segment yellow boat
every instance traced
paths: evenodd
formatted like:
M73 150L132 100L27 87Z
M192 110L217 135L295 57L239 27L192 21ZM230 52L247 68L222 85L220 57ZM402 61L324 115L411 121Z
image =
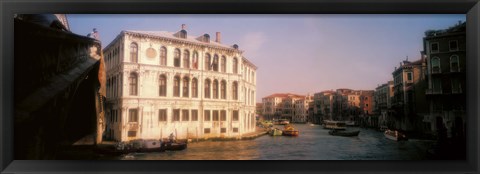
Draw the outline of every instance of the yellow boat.
M297 136L299 135L299 131L294 128L294 127L289 124L288 124L284 126L284 130L282 132L283 135L286 136Z

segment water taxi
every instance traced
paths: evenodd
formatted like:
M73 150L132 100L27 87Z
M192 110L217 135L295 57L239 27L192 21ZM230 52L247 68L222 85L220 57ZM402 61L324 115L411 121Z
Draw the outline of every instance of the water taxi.
M288 124L286 125L285 126L283 131L282 131L284 136L297 136L299 135L299 131L297 130L292 126Z
M323 125L325 129L331 129L340 130L344 130L346 129L346 125L345 122L341 121L335 121L329 120L325 120Z

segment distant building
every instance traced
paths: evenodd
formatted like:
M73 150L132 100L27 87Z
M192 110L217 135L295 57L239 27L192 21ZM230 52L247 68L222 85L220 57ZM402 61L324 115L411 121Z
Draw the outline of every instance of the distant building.
M375 108L374 109L374 113L379 116L379 125L382 126L393 127L394 123L393 115L392 114L390 110L393 94L393 81L388 81L388 82L377 87L374 94L374 103Z
M308 94L305 98L298 100L295 101L294 108L294 113L293 117L292 122L297 123L305 123L308 121L308 117L309 103L313 101L313 96L309 95Z
M315 93L313 98L314 102L313 111L313 123L319 124L323 124L323 120L332 120L333 118L333 105L335 104L334 99L336 92L334 91L328 90L330 91L324 91L317 93Z
M216 35L216 40L211 40L209 35L205 34L197 37L188 35L184 24L180 31L175 32L157 31L123 31L104 49L107 71L107 137L112 140L123 141L135 139L151 139L167 138L172 132L178 139L193 138L226 137L236 137L255 131L255 116L256 66L246 59L237 45L229 46L221 43L219 31Z
M269 120L274 119L287 119L291 121L293 121L293 120L295 113L295 101L303 99L305 99L305 96L300 95L296 94L286 93L278 93L262 98L262 99L264 110L264 118Z
M425 130L435 134L439 129L446 129L448 137L454 137L465 136L466 80L466 22L459 22L459 24L443 30L432 30L425 32L425 36L423 39L424 51L428 67L427 71L428 87L426 94L429 109L423 120Z

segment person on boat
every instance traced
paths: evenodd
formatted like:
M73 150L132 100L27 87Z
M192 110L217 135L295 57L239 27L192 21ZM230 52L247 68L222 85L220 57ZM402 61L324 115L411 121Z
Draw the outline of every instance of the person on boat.
M171 144L172 142L173 144L175 136L174 136L172 132L169 136L169 140Z

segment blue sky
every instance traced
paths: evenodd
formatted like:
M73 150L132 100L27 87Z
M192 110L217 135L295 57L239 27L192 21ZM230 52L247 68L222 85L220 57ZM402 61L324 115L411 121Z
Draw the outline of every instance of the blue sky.
M302 94L313 93L325 90L341 88L372 90L379 84L385 83L392 78L391 72L408 56L410 60L418 60L422 48L422 39L426 30L433 29L444 29L466 19L465 14L451 15L415 15L411 14L397 15L329 15L322 14L310 15L192 15L185 14L171 15L107 15L85 14L68 14L68 19L72 32L82 35L87 35L94 27L99 31L103 46L107 45L123 30L168 31L174 32L180 30L181 24L186 24L188 34L197 36L207 33L214 38L217 31L222 33L222 43L229 45L238 44L240 48L245 51L244 56L258 66L257 75L257 102L261 102L261 98L274 93L286 92Z

